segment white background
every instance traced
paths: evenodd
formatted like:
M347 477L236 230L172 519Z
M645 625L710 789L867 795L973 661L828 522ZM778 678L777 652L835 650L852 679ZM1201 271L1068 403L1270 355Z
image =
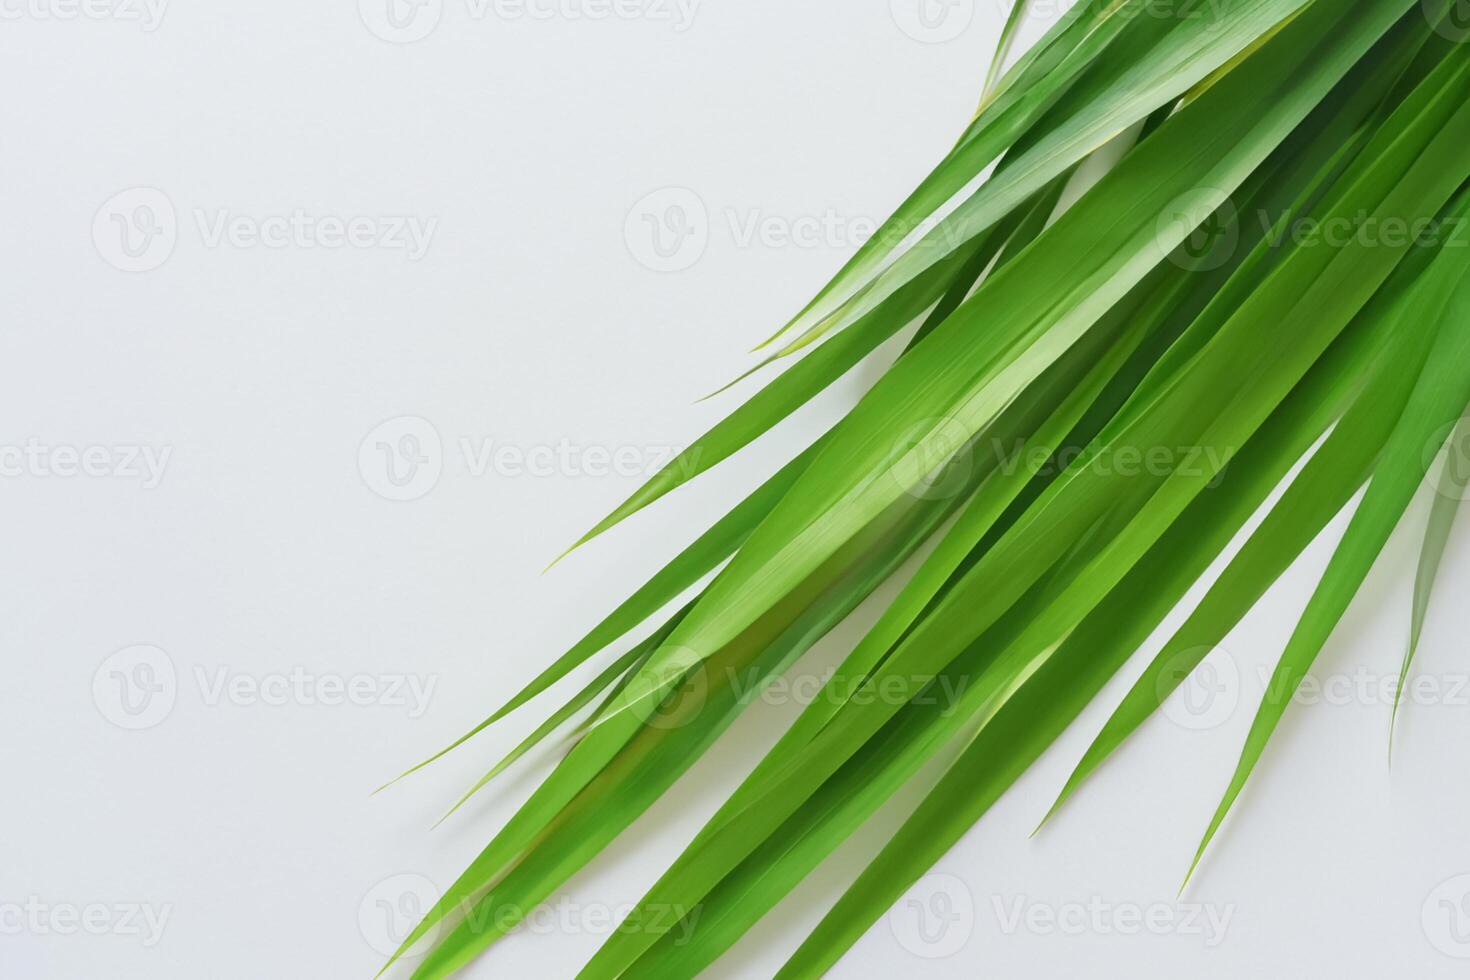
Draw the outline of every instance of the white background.
M737 402L691 403L749 363L743 352L791 314L942 153L971 112L1003 11L998 0L936 4L927 30L912 0L705 0L686 23L675 6L632 6L646 17L591 19L576 5L544 18L452 0L422 8L395 42L377 2L169 3L157 22L120 0L78 10L66 0L7 0L1 25L0 446L34 451L0 480L6 559L0 566L0 741L6 784L0 808L0 976L24 978L370 977L418 890L450 882L534 784L546 752L434 832L428 827L463 788L539 719L540 704L419 777L370 800L370 790L484 716L851 399L871 369L710 477L542 576L541 568L655 466ZM1419 666L1440 694L1404 710L1392 773L1386 762L1388 704L1356 695L1291 712L1199 876L1175 906L1184 870L1232 767L1261 685L1326 555L1322 541L1226 643L1239 682L1212 703L1204 729L1180 702L1153 720L1039 837L1027 837L1141 657L919 889L840 963L838 977L1463 976L1470 950L1470 894L1466 767L1470 722L1460 618L1470 565L1463 532L1452 546ZM469 976L570 976L600 943L599 910L635 900L797 709L759 702L649 816L574 882L554 928L499 944ZM1316 670L1322 677L1392 676L1402 652L1420 504ZM893 824L890 813L825 865L712 972L725 977L770 976ZM658 273L643 216L684 204L696 236ZM367 684L366 704L325 704L309 690L260 697L293 672L325 684ZM394 489L376 444L422 435L419 480ZM247 236L298 212L316 230L275 248ZM838 630L799 670L819 671L859 635L860 621ZM1166 935L1126 934L1129 911L1165 903ZM398 217L432 228L422 255L391 246ZM1182 921L1190 902L1231 918L1222 938ZM157 484L125 463L133 447L168 456ZM330 247L332 222L355 218L371 247ZM119 217L168 234L123 253ZM937 946L919 941L922 910L952 913ZM69 473L65 450L91 448L94 475ZM157 936L128 918L131 905L167 916ZM510 449L484 469L472 464L485 443ZM621 450L621 474L603 475L598 453ZM392 686L407 677L430 696L423 706ZM95 935L67 927L70 914L95 916ZM1067 917L1078 904L1102 910L1082 925ZM209 232L236 218L234 238Z

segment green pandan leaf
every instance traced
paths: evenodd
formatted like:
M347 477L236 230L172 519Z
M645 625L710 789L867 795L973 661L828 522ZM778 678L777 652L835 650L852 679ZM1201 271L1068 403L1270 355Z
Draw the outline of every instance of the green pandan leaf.
M1007 71L1004 56L1029 8L1020 0L1010 8L977 114L933 171L772 343L779 372L584 537L597 535L741 451L864 362L883 371L847 413L706 530L451 749L583 669L593 678L570 693L459 801L557 734L565 739L542 781L419 923L388 966L420 951L415 980L446 979L500 940L663 799L754 699L866 601L877 607L833 674L584 967L583 978L689 978L711 965L943 751L950 764L784 966L781 977L819 977L1033 764L1197 587L1200 595L1089 746L1051 811L1072 797L1356 496L1362 498L1280 662L1195 862L1204 854L1261 758L1294 690L1341 619L1446 440L1459 463L1470 432L1470 106L1470 46L1454 33L1452 0L1082 0ZM1425 532L1400 687L1408 676L1469 471L1448 465ZM890 365L872 365L874 352L904 331L913 331Z

